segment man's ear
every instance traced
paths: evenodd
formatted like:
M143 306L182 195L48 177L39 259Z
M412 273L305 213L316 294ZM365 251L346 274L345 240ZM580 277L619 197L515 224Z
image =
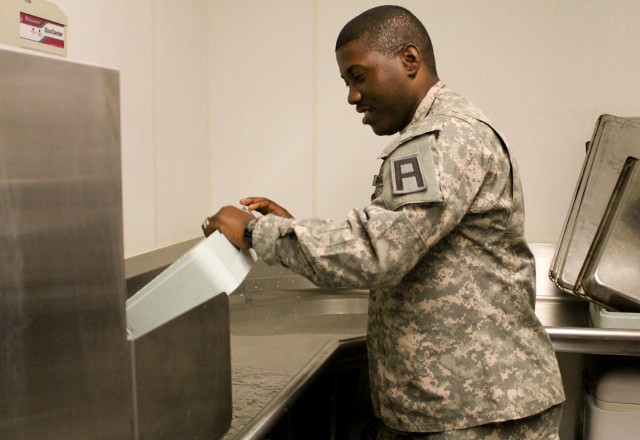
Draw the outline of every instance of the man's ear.
M419 51L416 46L412 44L407 44L404 48L399 55L405 68L407 72L410 77L415 77L420 69L421 63L421 56Z

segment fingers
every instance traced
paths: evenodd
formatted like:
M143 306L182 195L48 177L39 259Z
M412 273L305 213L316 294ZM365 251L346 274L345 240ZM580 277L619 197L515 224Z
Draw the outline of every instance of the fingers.
M204 221L201 226L201 228L205 237L207 237L213 233L213 227L212 227L210 218L209 217L204 220Z
M240 204L247 207L250 210L259 212L264 215L271 213L269 207L272 202L270 200L263 197L251 197L245 198L240 200Z
M203 233L206 237L208 237L218 229L216 216L215 215L209 217L205 219L201 226Z
M287 218L294 218L286 209L274 202L269 199L262 197L248 197L240 200L240 203L248 208L249 210L256 211L264 215L271 214L282 217Z

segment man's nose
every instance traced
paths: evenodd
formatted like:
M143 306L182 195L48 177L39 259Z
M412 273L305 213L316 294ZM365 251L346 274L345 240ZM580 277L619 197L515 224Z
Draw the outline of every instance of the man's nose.
M348 103L352 105L359 103L362 97L361 92L355 87L351 86L349 87L348 98Z

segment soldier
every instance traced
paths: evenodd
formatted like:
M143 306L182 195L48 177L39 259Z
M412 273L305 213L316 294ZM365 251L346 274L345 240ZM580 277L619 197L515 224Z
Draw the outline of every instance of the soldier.
M370 289L367 341L372 399L381 439L557 439L564 394L556 357L547 334L535 314L535 262L524 238L524 207L518 170L506 142L480 110L452 91L438 78L431 41L422 23L406 9L392 5L369 9L346 24L337 38L336 55L340 73L348 87L348 100L378 135L400 134L381 154L382 164L370 206L350 211L346 220L294 220L287 210L266 198L254 197L241 200L241 204L266 215L258 220L240 209L225 206L202 226L206 236L218 229L240 248L252 247L266 263L283 265L321 286Z

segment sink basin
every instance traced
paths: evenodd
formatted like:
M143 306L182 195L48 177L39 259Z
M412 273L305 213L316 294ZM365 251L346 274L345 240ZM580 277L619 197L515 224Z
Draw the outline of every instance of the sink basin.
M364 333L366 329L368 302L368 295L367 291L349 290L342 291L336 290L312 289L307 290L303 290L272 292L263 292L253 295L244 302L235 304L230 308L231 330L232 335L247 335L254 334L258 335L297 333L347 334Z
M309 333L363 333L366 329L368 302L368 292L359 290L330 290L315 288L311 289L296 289L254 293L250 295L241 295L231 302L230 314L231 324L231 334L242 335L251 335ZM548 292L536 299L536 313L545 327L588 327L588 304L579 298L563 293Z

